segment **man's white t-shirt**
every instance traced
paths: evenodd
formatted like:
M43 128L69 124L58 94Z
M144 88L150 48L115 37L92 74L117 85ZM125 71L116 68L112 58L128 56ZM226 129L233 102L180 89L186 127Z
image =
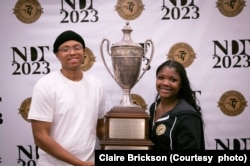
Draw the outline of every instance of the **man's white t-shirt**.
M50 136L58 142L62 146L71 153L83 161L94 160L94 154L96 138L96 130L97 120L104 117L105 112L106 114L105 105L104 92L102 84L96 79L86 73L83 74L83 80L76 82L70 80L63 76L60 71L54 71L38 81L35 86L33 92L32 100L29 112L28 119L33 119L41 121L52 122L52 126ZM39 159L37 165L48 166L62 166L67 164L49 155L39 148Z

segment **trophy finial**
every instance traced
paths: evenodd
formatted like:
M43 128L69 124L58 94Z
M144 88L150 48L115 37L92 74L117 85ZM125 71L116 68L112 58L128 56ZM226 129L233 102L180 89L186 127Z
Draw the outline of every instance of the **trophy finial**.
M132 40L131 33L133 31L129 24L129 22L127 21L125 26L124 26L122 30L123 34L123 36L122 40L114 45L115 46L128 46L141 47L141 45L137 43L136 43Z

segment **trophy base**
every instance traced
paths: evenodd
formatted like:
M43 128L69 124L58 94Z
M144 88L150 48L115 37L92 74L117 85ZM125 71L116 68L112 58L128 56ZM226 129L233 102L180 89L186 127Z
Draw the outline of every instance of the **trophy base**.
M122 150L120 149L137 150L146 150L150 149L154 145L153 144L148 138L149 131L148 130L149 117L150 117L142 108L138 107L126 107L114 106L105 116L105 130L104 139L102 139L100 143L101 147L101 149L105 150L109 149Z
M149 140L145 139L143 140L133 139L127 140L129 139L103 139L100 144L102 150L150 150L153 145L153 143Z

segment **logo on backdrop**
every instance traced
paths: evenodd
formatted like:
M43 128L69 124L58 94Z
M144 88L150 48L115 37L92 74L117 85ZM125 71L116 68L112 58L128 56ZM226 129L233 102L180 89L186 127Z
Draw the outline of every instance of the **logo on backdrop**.
M141 106L141 107L145 112L147 108L147 105L145 101L140 95L136 94L131 94L131 98L133 103L139 106Z
M50 63L45 60L45 54L48 50L49 52L49 46L38 46L36 47L25 47L19 48L15 47L11 47L13 56L12 67L13 65L14 70L12 74L13 75L29 75L42 74L46 74L50 73Z
M23 166L34 166L36 165L36 161L39 157L38 152L38 147L36 146L27 145L27 147L25 147L21 145L17 145L18 151L18 156L17 163L22 165Z
M194 19L198 19L200 16L199 6L195 5L194 0L163 0L163 3L161 7L161 12L162 10L163 14L162 20L181 20Z
M30 122L30 120L28 120L28 115L29 111L32 98L30 97L27 98L22 102L20 107L19 110L19 114L21 114L22 118L28 122Z
M40 18L41 14L43 11L43 9L38 1L39 0L18 0L18 2L16 4L14 10L13 8L14 13L19 21L29 24L34 22L38 20Z
M141 0L118 0L116 6L115 5L115 10L117 11L119 16L124 19L127 20L133 20L139 17L144 9L144 5Z
M187 67L191 65L196 57L195 55L196 55L193 49L189 44L182 42L181 42L173 45L170 49L168 54L167 55L168 59L174 60L179 62L185 67Z
M3 124L3 116L1 112L0 113L0 125ZM0 96L0 102L2 102L2 98ZM1 163L1 162L0 161L0 163Z
M222 14L227 17L233 17L239 15L242 11L245 6L246 6L245 2L246 4L245 0L218 0L216 3L216 8L217 6L219 10L221 14Z
M223 139L215 139L215 142L216 150L250 150L250 138L227 138Z
M228 115L229 116L234 116L238 115L243 112L245 108L247 105L247 101L246 101L244 96L239 92L234 90L230 90L224 93L223 93L219 100L218 105L218 106L224 114Z
M61 19L60 23L86 23L90 22L94 23L98 21L99 20L99 16L98 9L97 11L94 7L93 0L88 0L90 1L84 0L76 0L72 1L68 0L61 0L61 4L60 15L62 15L62 21Z
M0 115L0 125L3 124L3 117L1 112Z
M223 69L232 68L249 68L250 66L250 39L241 39L237 40L230 40L232 41L227 40L219 41L215 40L213 41L214 45L214 51L213 60L215 61L215 65L214 63L213 68L225 68Z
M93 65L95 61L95 57L96 58L93 53L89 48L85 47L85 51L84 60L81 65L81 69L84 71L86 71L90 69Z

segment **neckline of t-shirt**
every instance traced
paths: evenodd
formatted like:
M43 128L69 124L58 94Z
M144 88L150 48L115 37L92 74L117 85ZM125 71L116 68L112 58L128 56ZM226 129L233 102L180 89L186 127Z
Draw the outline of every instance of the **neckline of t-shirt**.
M61 71L59 70L58 72L61 78L67 82L68 82L72 84L81 84L82 83L84 79L83 79L85 75L85 73L82 78L82 79L78 81L74 81L69 79L63 75Z

